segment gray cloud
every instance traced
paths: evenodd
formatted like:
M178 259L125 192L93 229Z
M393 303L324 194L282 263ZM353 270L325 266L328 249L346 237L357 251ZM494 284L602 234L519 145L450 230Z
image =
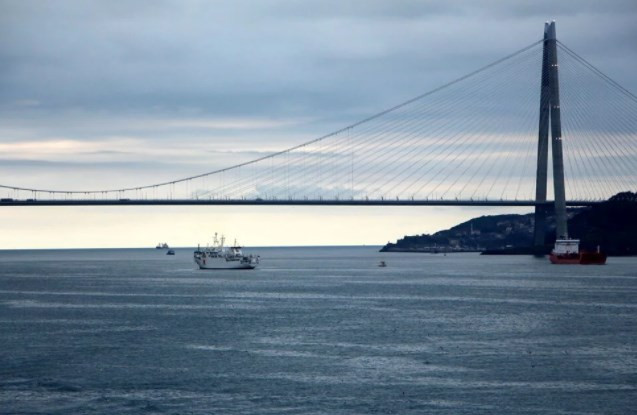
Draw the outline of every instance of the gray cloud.
M3 102L34 97L50 108L78 106L99 109L160 107L172 112L183 106L200 108L204 111L261 114L266 109L278 115L304 111L326 112L356 106L369 109L356 102L374 100L381 104L408 97L413 90L422 91L540 38L543 20L549 17L563 17L559 30L564 39L581 38L606 60L625 56L637 33L633 2L558 2L480 2L394 2L376 1L303 3L287 1L256 2L75 2L25 2L2 2L5 12L2 24ZM426 70L424 81L421 70Z

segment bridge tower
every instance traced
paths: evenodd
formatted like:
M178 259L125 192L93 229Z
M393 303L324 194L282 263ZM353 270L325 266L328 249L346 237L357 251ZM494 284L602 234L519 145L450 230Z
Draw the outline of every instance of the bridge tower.
M564 171L562 147L558 68L557 55L557 46L555 22L545 23L544 34L540 104L536 185L536 202L545 202L547 195L548 143L549 127L550 123L555 206L556 226L556 237L568 237L565 195ZM547 205L537 205L535 209L534 244L536 254L544 251L546 229L546 218L548 209Z

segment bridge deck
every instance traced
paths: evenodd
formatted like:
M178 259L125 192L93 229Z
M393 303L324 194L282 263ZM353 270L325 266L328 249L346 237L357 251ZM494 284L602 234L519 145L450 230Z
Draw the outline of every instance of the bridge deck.
M236 206L247 205L252 206L283 205L306 206L529 206L552 205L554 201L539 202L532 200L394 200L373 199L365 200L334 200L304 199L300 200L290 199L269 200L263 199L100 199L57 199L29 199L25 200L9 199L1 199L0 206L131 206L170 205L231 205ZM602 202L600 201L580 200L566 201L566 206L591 206Z

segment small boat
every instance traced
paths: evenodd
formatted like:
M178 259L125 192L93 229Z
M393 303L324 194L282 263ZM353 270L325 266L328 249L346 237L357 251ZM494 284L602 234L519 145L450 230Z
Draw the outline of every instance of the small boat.
M215 232L212 248L207 246L204 250L198 247L194 254L194 260L200 269L214 270L229 269L254 269L259 263L260 257L253 255L244 255L242 251L242 247L235 242L233 246L229 247L224 247L225 238L222 234L220 240Z
M599 245L596 252L584 251L580 251L578 239L557 239L554 248L549 256L549 259L552 264L571 264L594 265L604 265L607 259L607 255L601 252Z
M173 249L169 249L166 253L166 255L175 255L175 251Z
M380 261L378 265L378 267L387 267L387 265L385 261Z
M164 242L165 243L158 243L156 247L154 248L157 249L169 249L169 248L168 244Z

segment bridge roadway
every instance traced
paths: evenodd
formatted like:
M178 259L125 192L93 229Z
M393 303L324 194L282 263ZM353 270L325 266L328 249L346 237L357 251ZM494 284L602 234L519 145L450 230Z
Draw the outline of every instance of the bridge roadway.
M5 198L0 200L0 206L117 206L186 205L199 205L266 206L270 205L305 206L540 206L544 205L553 206L553 201L538 202L533 200L434 200L384 199L276 199L75 199L27 199L23 200L17 199ZM592 206L600 203L603 201L577 200L566 201L566 206Z

